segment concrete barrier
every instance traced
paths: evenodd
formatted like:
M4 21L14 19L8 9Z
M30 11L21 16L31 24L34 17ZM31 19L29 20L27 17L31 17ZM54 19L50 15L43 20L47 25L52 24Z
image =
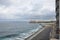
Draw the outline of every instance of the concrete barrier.
M34 34L33 34L24 40L49 40L50 36L50 33L52 29L51 27L45 27L41 30L39 30Z

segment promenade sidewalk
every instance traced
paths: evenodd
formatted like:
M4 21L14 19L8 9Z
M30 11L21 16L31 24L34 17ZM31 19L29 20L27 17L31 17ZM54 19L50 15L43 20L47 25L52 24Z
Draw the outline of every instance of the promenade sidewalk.
M60 40L58 39L52 38L49 40Z

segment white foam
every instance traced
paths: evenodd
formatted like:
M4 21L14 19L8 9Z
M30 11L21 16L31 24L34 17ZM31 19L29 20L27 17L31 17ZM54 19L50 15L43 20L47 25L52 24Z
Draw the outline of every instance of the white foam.
M39 26L38 28L28 31L30 32L24 33L20 33L20 35L16 37L12 38L6 38L3 40L23 40L28 37L35 33L37 31L41 28L43 27Z

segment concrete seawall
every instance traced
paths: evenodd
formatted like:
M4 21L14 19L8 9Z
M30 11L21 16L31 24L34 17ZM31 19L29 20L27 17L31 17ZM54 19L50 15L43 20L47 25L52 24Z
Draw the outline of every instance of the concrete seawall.
M49 40L50 38L50 33L52 29L49 24L48 26L43 28L42 30L38 30L35 34L33 34L24 40Z

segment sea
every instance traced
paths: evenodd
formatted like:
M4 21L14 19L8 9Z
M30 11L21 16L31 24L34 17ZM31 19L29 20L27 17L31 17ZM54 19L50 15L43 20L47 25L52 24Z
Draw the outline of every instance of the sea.
M30 23L27 21L0 21L0 40L23 40L31 35L40 29L44 28L40 25L38 24L40 23Z

